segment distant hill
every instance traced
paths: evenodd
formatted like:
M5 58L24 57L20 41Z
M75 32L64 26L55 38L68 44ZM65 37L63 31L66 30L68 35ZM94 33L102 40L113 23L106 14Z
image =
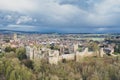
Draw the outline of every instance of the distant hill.
M0 29L0 33L5 34L10 34L14 33L23 34L105 34L116 35L120 35L120 33L72 33L58 32L46 32L32 31L22 31L14 30Z

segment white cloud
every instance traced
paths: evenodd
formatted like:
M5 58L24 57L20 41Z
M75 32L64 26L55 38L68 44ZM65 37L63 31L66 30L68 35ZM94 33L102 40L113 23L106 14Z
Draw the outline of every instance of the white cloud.
M27 16L20 16L16 23L17 24L25 23L34 21L31 17Z
M107 30L107 28L97 28L96 32L97 31L101 31L100 32Z
M120 17L119 18L120 14L120 0L104 0L99 3L94 3L94 7L92 8L92 12L90 13L88 13L88 18L87 19L89 23L87 24L91 24L93 26L117 26L118 24L118 20Z
M59 2L59 0L0 0L0 9L5 10L15 11L28 14L29 15L37 17L37 18L44 17L44 20L47 22L54 23L54 22L58 23L65 22L69 22L69 20L71 20L77 15L79 14L77 13L84 14L84 10L82 10L73 5L68 4L64 5L60 5ZM22 21L20 20L22 19L18 20L17 24L18 24ZM32 12L29 12L30 11Z
M72 23L72 25L80 23L78 24L82 23L82 25L85 21L83 20L86 18L87 14L88 13L84 10L83 10L76 6L71 4L59 4L59 1L57 0L41 0L37 3L41 5L38 5L37 12L35 13L35 17L37 14L37 18L39 18L41 22L42 21L43 23L47 23L45 24L52 26L50 25L54 26L52 25L66 26Z
M35 0L0 0L0 9L3 10L17 11L20 12L32 11L35 10L36 6Z
M39 25L43 24L43 25L56 27L57 26L62 26L64 27L69 26L67 27L72 26L82 27L85 26L93 26L98 27L99 30L103 30L104 29L99 26L105 27L106 26L115 26L119 24L118 22L118 18L120 21L120 0L86 0L87 5L88 4L92 4L94 6L85 6L83 2L83 6L86 7L90 7L89 10L85 9L86 8L81 8L82 5L78 6L78 4L76 7L76 5L79 0L75 0L76 4L69 4L71 3L65 4L60 4L58 3L62 1L60 0L0 0L0 9L4 10L8 10L13 11L24 13L30 16L22 16L17 20L16 24L18 24L30 22L40 22L36 24ZM11 19L11 17L9 16L6 17L9 19ZM73 2L75 1L73 0L68 0ZM34 17L38 19L33 19Z
M27 31L33 31L37 28L34 26L22 25L11 25L13 24L9 25L5 28L2 29L14 30Z
M95 9L97 14L103 15L107 15L111 14L109 15L116 13L116 12L120 12L120 0L105 0L100 3L95 4Z
M4 18L8 20L11 20L12 18L12 16L10 15L6 15Z

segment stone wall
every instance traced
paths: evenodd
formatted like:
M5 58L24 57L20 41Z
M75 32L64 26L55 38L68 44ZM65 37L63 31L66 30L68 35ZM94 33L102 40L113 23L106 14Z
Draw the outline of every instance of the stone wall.
M57 50L49 50L49 54L48 61L50 64L58 64L59 60L59 51Z
M75 60L75 54L64 54L60 56L59 59L61 60L65 59L66 60Z
M78 52L77 50L76 55L76 61L79 61L81 58L86 57L94 56L94 52L90 52L89 53L88 48L84 48L86 49L82 52Z
M34 59L38 59L42 57L45 58L47 58L49 63L52 64L58 64L59 61L66 60L66 61L69 60L74 60L79 61L83 58L85 57L89 57L96 56L95 52L91 51L92 52L88 51L88 48L84 48L86 49L82 52L76 51L75 53L71 54L64 54L60 55L60 51L56 50L46 49L48 48L40 49L42 50L35 48L37 47L33 47L27 46L26 49L26 53L28 57L32 60ZM101 51L96 52L97 54L97 56L102 57L104 57L102 56L106 54L103 49L102 47L100 50ZM112 54L114 52L112 49L110 54ZM45 53L42 53L42 51L45 51ZM46 55L46 56L43 55L47 54Z

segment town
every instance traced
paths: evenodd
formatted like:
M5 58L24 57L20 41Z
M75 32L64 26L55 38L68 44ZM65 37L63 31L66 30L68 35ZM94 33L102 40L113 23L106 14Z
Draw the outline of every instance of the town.
M25 49L25 53L28 59L33 60L41 59L45 59L51 64L57 64L60 62L68 61L71 60L76 61L80 61L82 58L87 57L98 57L111 56L116 57L120 50L119 49L120 44L119 42L120 38L119 35L105 34L56 34L58 33L50 34L26 34L16 33L12 33L10 34L0 34L0 52L3 53L4 53L7 47L14 48L18 48L22 47Z

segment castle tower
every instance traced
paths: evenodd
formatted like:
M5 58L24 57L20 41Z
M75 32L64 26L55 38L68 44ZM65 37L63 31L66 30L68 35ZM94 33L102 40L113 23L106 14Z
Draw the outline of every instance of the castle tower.
M64 45L61 44L60 47L60 55L64 53Z
M17 34L15 32L13 38L16 42L17 40Z
M100 50L100 57L104 57L103 56L105 53L102 47Z
M74 45L74 51L75 53L78 49L78 44L74 44L73 47Z
M58 64L59 60L59 51L57 50L49 50L49 56L48 60L50 64Z
M29 59L32 60L34 59L34 51L32 47L28 46L26 48L26 54Z

